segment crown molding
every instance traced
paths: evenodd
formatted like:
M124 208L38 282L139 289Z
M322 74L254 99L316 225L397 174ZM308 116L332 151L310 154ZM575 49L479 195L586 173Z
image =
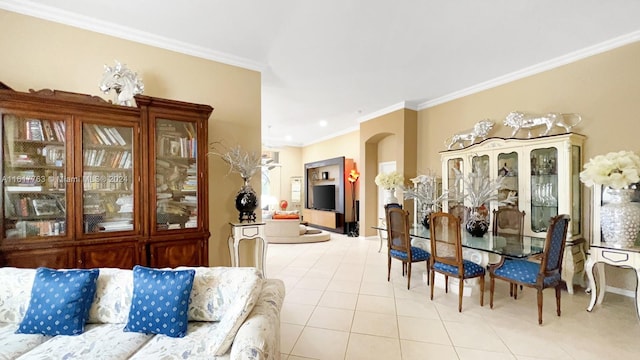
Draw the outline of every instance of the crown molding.
M371 113L358 118L357 121L360 123L388 114L395 111L403 109L407 109L417 111L418 109L417 105L411 102L407 101L402 101L404 102L397 103Z
M261 72L265 69L266 65L252 60L215 51L191 44L156 35L146 32L77 14L55 8L26 1L10 0L0 0L0 8L10 11L87 30L168 50L247 69Z
M348 128L347 128L337 132L335 132L329 135L315 139L312 141L307 143L303 143L302 146L307 146L327 140L333 139L333 138L350 133L355 131L359 131L361 127L357 126L353 126Z
M511 82L533 75L559 67L585 58L602 53L640 40L640 31L636 31L571 53L504 75L499 77L435 99L423 102L418 105L418 110L421 110L444 103L505 84Z

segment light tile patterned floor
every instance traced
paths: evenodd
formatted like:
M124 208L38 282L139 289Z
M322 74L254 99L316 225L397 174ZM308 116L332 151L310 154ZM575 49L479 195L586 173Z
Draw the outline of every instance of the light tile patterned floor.
M488 275L484 307L480 307L477 292L463 299L463 313L457 313L457 294L436 288L433 301L429 300L428 289L421 279L425 263L414 263L410 291L406 287L406 277L402 277L400 261L392 260L391 281L387 283L387 261L385 248L378 254L378 238L354 238L333 234L331 241L311 244L269 244L267 259L267 275L285 281L287 291L281 317L281 351L283 360L320 359L364 359L368 360L421 359L522 359L636 359L640 357L640 322L636 315L633 299L607 292L604 303L591 313L584 311L590 298L577 286L574 295L562 292L562 317L556 317L554 291L545 289L543 325L537 325L536 291L525 288L517 300L509 299L507 284L497 281L493 311L489 308Z

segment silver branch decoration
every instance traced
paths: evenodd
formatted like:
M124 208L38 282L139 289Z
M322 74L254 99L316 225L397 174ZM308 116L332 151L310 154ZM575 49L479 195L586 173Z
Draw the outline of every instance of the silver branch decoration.
M243 151L239 145L228 147L219 142L215 142L210 145L211 150L208 154L219 156L221 159L229 165L229 173L236 172L246 181L250 180L262 167L262 163L261 156L256 154Z

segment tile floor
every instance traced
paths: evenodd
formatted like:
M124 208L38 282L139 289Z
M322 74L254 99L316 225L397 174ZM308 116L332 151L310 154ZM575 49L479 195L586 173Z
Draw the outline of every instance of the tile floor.
M281 315L281 351L283 360L318 359L485 359L581 359L640 359L640 324L631 298L607 293L603 304L590 313L585 310L589 299L582 288L576 286L574 295L562 292L562 317L556 317L554 290L544 290L543 326L537 325L536 291L525 288L517 300L509 299L507 283L497 281L493 310L489 308L488 275L484 307L480 307L477 291L463 299L463 312L457 313L457 294L436 288L433 301L429 300L428 289L421 279L425 268L424 263L414 263L410 291L406 287L406 277L402 277L400 261L392 260L391 281L387 282L387 262L385 248L378 254L379 241L375 238L354 238L333 234L331 241L311 244L269 244L267 258L267 276L284 280L287 292Z

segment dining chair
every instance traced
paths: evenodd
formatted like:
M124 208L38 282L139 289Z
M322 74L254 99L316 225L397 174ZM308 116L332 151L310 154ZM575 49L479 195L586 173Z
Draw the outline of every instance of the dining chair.
M378 252L380 253L383 245L383 241L387 240L387 232L386 228L387 224L386 219L386 210L389 208L393 207L402 208L402 205L398 203L390 203L384 205L385 212L385 216L380 218L379 219L379 226L383 228L384 228L384 230L380 229L378 230L378 234L380 243Z
M516 206L503 206L493 210L493 218L492 229L493 235L499 235L503 234L523 236L525 211L520 211Z
M493 210L492 232L494 236L516 236L523 237L525 211L520 211L517 207L506 205ZM517 287L514 283L510 283L510 295L512 298L514 295L517 299ZM519 289L523 289L521 285ZM521 242L520 245L524 245Z
M388 261L388 281L390 280L390 276L392 257L402 261L402 272L403 276L407 273L407 289L410 289L411 273L411 263L425 261L428 276L429 268L428 262L430 257L429 253L422 249L417 247L411 246L409 212L398 207L385 207L387 227Z
M439 212L431 214L430 239L431 247L430 274L431 291L430 297L433 301L435 272L439 272L445 276L445 292L448 292L448 280L450 276L455 277L459 279L459 300L458 309L461 313L464 287L464 280L478 277L480 285L480 305L483 306L484 279L485 269L480 265L468 260L463 259L462 254L461 227L459 217L449 213Z
M464 223L468 218L468 217L470 210L468 207L462 204L458 204L450 207L448 212L458 217L461 223Z
M515 259L503 258L501 262L490 266L489 270L490 278L490 307L493 308L493 304L495 281L496 278L504 280L512 284L516 284L537 289L538 323L542 325L543 291L546 288L555 287L557 311L559 317L561 313L561 292L562 282L561 278L562 266L566 237L570 216L563 214L551 218L543 250L541 263L520 259ZM518 299L516 294L513 299Z

